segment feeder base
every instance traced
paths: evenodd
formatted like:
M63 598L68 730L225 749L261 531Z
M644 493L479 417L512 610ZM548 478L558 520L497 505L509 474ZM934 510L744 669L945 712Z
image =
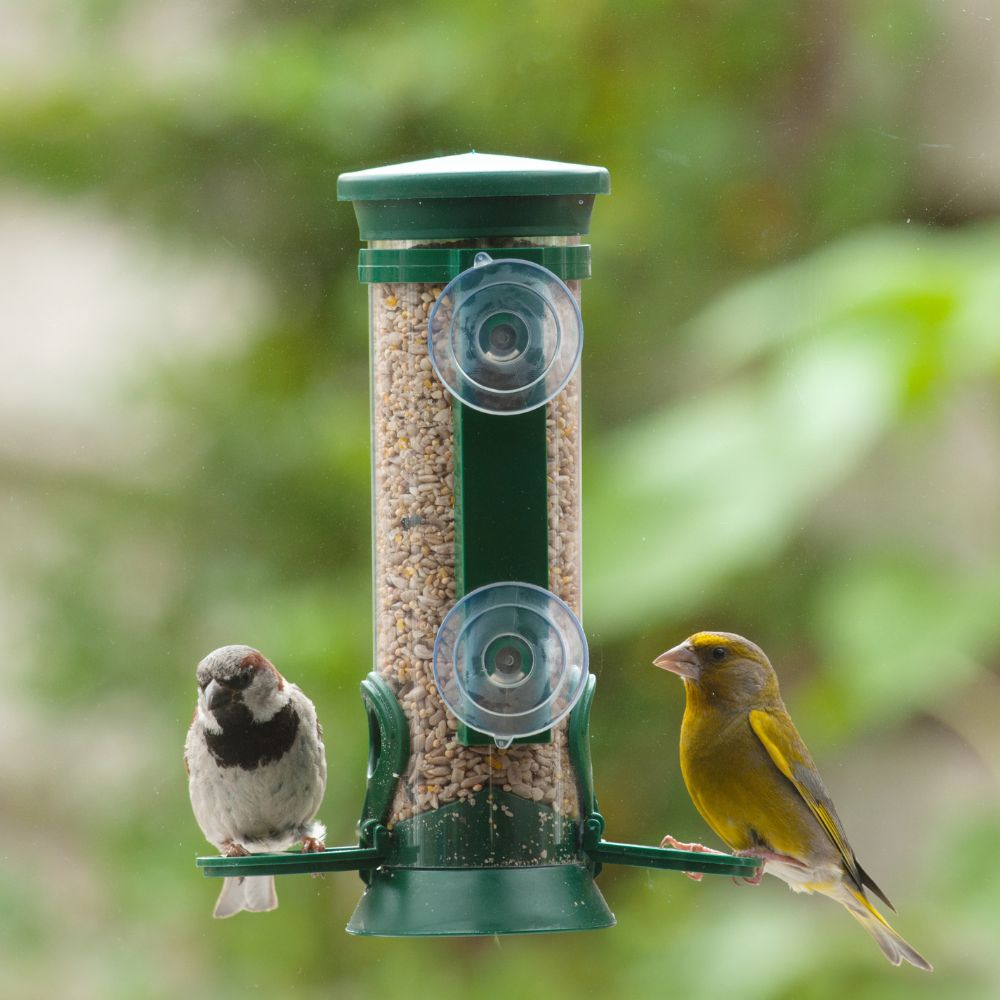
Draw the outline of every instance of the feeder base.
M350 934L369 936L469 936L590 930L612 927L616 921L587 868L580 864L507 868L425 869L407 868L379 868L372 871L371 881L346 928Z

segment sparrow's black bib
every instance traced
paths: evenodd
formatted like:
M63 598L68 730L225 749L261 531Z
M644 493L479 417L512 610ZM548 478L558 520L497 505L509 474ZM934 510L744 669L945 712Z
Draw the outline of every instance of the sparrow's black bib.
M291 705L287 704L269 720L263 723L254 722L248 709L243 704L234 704L225 714L222 733L216 734L205 732L206 743L212 756L221 767L239 767L245 770L254 770L259 766L281 758L291 747L296 735L300 718Z

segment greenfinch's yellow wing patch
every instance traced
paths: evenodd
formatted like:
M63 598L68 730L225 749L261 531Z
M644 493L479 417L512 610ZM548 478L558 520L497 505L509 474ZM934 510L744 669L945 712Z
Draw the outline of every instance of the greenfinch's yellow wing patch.
M860 885L862 879L857 863L842 826L820 776L790 717L785 713L755 709L748 714L752 729L781 773L791 782L838 850L848 871Z
M894 910L892 903L858 862L847 840L844 829L812 758L787 712L776 709L754 709L749 712L750 726L777 768L793 785L841 855L846 871L859 887L868 887L889 907Z

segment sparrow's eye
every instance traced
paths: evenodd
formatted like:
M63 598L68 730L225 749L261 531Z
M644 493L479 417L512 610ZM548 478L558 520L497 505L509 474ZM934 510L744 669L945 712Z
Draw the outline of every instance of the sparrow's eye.
M253 671L238 672L238 674L224 682L227 687L237 690L242 690L247 688L251 684L253 677Z
M727 650L723 647L717 646L712 649L711 653L712 659L718 662L724 660L727 654Z

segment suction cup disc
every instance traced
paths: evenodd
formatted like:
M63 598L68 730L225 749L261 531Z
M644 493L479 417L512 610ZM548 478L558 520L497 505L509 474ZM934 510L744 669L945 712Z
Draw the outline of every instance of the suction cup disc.
M544 731L561 721L571 710L584 690L588 671L588 649L583 628L571 609L555 595L530 583L512 582L487 585L468 594L451 609L438 631L434 649L434 676L445 703L464 724L494 737L499 745Z
M582 348L583 329L579 308L573 294L555 274L533 262L508 259L493 260L487 253L476 255L476 264L450 281L435 304L429 318L429 347L432 365L447 389L463 403L485 412L511 414L524 412L545 404L561 391L576 369Z

